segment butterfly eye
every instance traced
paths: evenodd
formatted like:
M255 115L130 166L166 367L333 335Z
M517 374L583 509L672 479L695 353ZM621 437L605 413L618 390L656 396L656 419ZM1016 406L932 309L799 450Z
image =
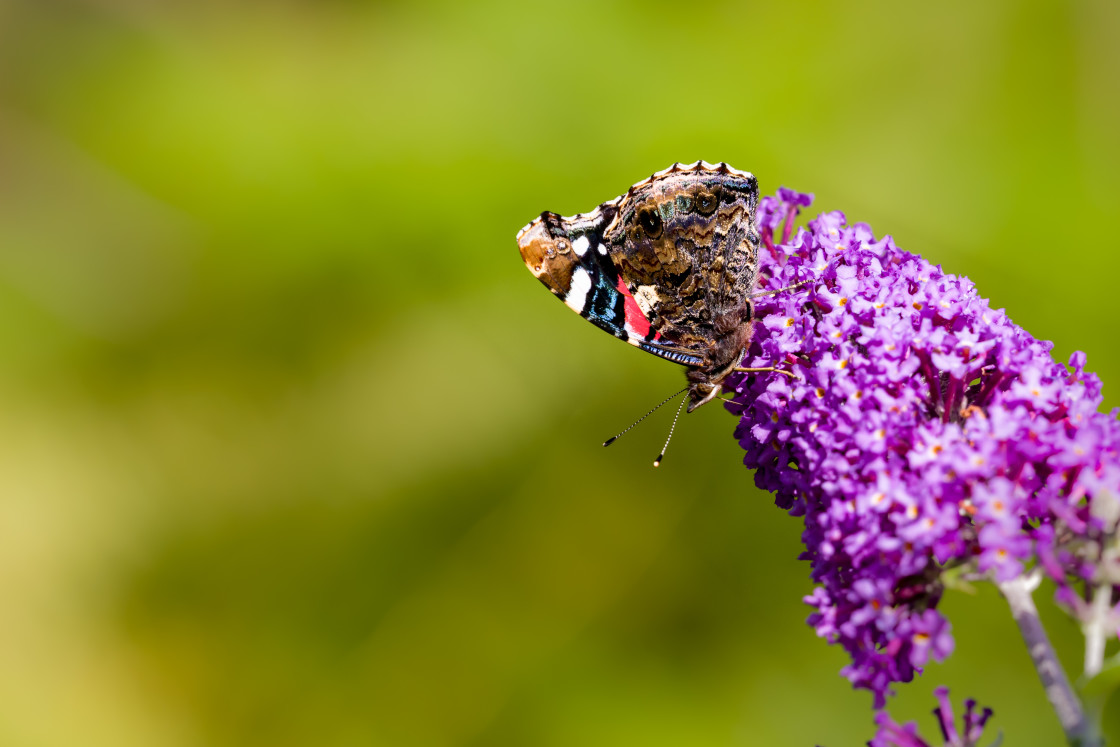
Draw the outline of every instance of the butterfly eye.
M695 204L698 212L707 215L713 212L717 205L717 200L714 194L706 192L701 192L695 196Z
M648 209L638 214L638 223L650 238L656 238L661 234L662 228L662 221L660 216L656 210Z

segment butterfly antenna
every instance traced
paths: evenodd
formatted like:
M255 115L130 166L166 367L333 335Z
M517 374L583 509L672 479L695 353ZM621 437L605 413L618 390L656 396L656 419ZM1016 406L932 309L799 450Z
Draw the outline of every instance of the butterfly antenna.
M687 387L668 397L642 416L628 427L616 435L610 438L603 443L604 447L609 446L620 437L628 432L661 407L687 390Z
M687 399L683 399L675 415L666 441L660 453L653 463L653 467L658 467L663 459L669 443L671 439L681 411L682 410Z

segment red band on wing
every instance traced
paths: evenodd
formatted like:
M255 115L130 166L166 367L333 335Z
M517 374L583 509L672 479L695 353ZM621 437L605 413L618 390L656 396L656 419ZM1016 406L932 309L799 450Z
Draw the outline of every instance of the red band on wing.
M644 314L620 276L616 288L625 298L624 303L626 330L642 339L646 339L650 331L650 322Z

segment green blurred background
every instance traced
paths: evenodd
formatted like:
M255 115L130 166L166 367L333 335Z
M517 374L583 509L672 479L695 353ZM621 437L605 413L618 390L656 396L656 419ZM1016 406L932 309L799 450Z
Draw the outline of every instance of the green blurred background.
M798 560L800 524L774 507L741 465L732 416L712 406L685 418L663 468L649 468L671 416L664 412L606 452L599 443L682 383L680 370L599 333L558 304L520 264L513 234L539 211L583 212L672 161L724 160L758 175L765 191L795 186L976 284L1063 359L1080 348L1106 382L1106 407L1120 406L1115 218L1120 197L1120 7L1114 2L853 3L487 2L0 0L0 595L0 745L385 745L390 747L668 745L858 745L872 735L870 698L836 675L846 659L806 628L807 565ZM1062 738L1000 598L985 588L944 601L958 641L954 656L899 692L894 715L930 726L931 689L941 682L994 707L1008 746L1057 745ZM1079 671L1080 633L1047 604L1043 611L1070 670ZM1120 700L1112 700L1110 730L1120 740Z

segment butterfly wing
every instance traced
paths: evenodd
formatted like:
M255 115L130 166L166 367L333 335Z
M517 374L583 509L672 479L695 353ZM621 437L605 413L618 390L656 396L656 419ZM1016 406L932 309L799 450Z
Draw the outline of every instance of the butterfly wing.
M737 361L750 337L751 312L748 300L757 280L759 239L754 223L758 194L754 176L725 165L699 161L689 165L676 164L634 185L625 195L598 206L593 212L569 218L546 212L517 234L522 257L533 274L568 306L600 328L648 352L686 366L702 368L724 367Z
M567 218L547 211L522 229L517 238L523 260L534 275L571 309L610 334L651 353L684 365L695 366L703 362L698 352L663 340L616 266L607 239L608 229L614 224L623 198L617 198L601 205L590 213Z
M697 163L685 166L677 164L635 185L619 203L614 219L604 232L605 244L623 285L630 289L641 311L659 335L658 345L700 358L702 367L725 366L740 355L749 339L751 310L748 302L757 279L759 239L754 223L758 184L753 176L722 164Z

